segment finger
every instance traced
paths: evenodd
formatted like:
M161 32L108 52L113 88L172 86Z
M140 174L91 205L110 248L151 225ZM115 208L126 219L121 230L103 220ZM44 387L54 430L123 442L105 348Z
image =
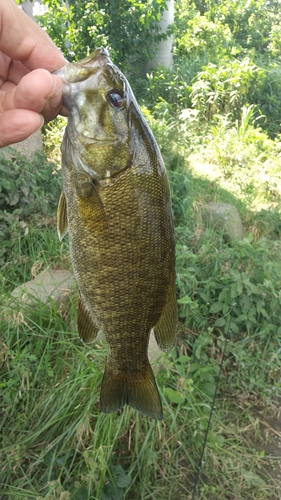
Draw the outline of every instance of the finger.
M20 110L10 110L5 112L0 115L0 147L6 146L13 143L21 141L25 139L37 130L42 126L44 121L42 116L37 113L33 111L18 109Z
M27 109L42 114L47 121L55 117L62 106L62 81L58 76L50 74L47 70L42 69L38 69L29 73L22 78L17 86L11 88L6 92L0 92L0 111L6 111L16 109Z
M7 56L6 56L0 52L0 87L4 90L3 85L7 86L6 85L11 82L16 84L20 81L22 77L29 73L29 70L19 61L12 60Z
M34 22L15 4L13 0L0 0L0 47L3 52L13 59L21 61L28 69L32 70L39 67L43 67L51 72L66 64L66 61L59 50L44 31Z

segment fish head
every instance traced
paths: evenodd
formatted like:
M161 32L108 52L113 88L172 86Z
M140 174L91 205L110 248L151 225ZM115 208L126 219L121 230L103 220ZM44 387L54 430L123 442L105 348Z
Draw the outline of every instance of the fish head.
M112 62L107 51L103 48L99 48L88 57L76 63L70 63L56 72L63 81L63 95L64 105L70 110L65 137L62 147L63 154L68 157L68 163L72 163L79 172L88 174L97 181L112 177L128 167L132 159L132 152L130 144L130 126L129 111L130 103L134 98L128 82L123 74Z

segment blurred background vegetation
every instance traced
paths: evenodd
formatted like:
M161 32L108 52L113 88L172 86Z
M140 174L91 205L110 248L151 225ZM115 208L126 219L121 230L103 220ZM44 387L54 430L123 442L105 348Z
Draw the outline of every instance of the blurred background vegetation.
M203 500L274 500L280 498L279 480L273 469L280 460L274 446L274 436L281 437L277 424L281 382L281 280L280 205L281 183L281 69L281 13L279 0L176 0L175 21L168 33L174 36L174 63L172 68L158 67L144 73L144 64L155 55L153 48L163 37L158 25L166 2L162 0L120 1L53 0L44 2L49 9L36 20L50 35L69 60L79 60L100 45L107 46L115 63L130 77L130 83L161 148L170 180L176 229L179 320L177 345L168 356L163 356L163 367L157 377L164 405L164 421L157 424L129 409L113 415L100 415L98 397L107 346L102 345L90 351L79 342L75 330L76 296L59 309L41 304L35 309L11 304L10 293L16 286L46 267L70 268L67 243L59 245L55 227L55 207L60 193L59 151L65 120L58 118L44 128L44 155L39 153L32 162L15 153L8 159L0 152L0 274L1 280L0 297L2 338L0 342L1 424L0 476L1 498L15 500L31 499L66 500L159 500L190 499L208 420L225 340L227 344L219 393L205 452L205 462L196 498ZM245 229L245 238L232 242L204 219L204 209L212 201L230 203L238 209Z

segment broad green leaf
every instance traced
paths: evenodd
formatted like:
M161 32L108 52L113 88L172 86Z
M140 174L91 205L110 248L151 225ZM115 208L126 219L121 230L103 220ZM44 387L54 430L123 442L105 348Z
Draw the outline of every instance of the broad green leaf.
M169 401L172 403L180 405L184 403L185 399L186 398L172 388L164 388L163 392L168 401Z
M212 304L209 311L211 312L209 313L216 313L221 311L223 307L223 303L219 302L216 302Z

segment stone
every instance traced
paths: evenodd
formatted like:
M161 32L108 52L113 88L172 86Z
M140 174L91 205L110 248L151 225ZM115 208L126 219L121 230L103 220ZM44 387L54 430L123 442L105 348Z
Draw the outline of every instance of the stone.
M236 240L241 240L245 235L245 231L243 226L237 209L233 205L224 203L212 202L206 205L204 212L205 217L213 226L223 230L226 238L232 242Z
M43 149L41 130L38 130L26 139L20 142L12 144L8 147L15 150L21 154L26 156L29 160L33 159L36 152L38 151L42 151ZM10 155L9 149L5 147L1 148L1 149L8 158Z
M14 289L11 295L14 299L19 299L24 303L29 305L36 304L38 300L45 304L50 300L58 305L65 297L69 296L70 292L76 288L76 281L72 272L67 270L59 270L49 269L40 273L36 278L21 285Z

